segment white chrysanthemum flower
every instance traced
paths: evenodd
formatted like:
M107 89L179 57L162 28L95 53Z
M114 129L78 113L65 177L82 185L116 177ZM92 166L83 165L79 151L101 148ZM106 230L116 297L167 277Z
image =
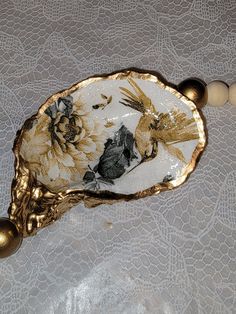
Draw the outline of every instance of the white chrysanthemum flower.
M106 134L105 127L92 116L91 112L88 112L83 104L79 101L73 103L73 107L67 107L61 108L57 103L37 120L34 123L31 129L25 131L23 137L20 153L24 160L28 161L28 167L36 177L38 181L47 186L50 190L55 191L64 190L82 183L83 176L88 169L88 165L99 158L103 152L106 139Z

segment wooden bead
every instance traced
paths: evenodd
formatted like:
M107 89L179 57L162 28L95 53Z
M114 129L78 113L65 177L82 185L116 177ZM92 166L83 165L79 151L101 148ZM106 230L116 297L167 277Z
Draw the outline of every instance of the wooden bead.
M229 88L229 103L233 105L234 106L236 106L236 82L232 84L231 84Z
M207 85L208 95L208 105L218 107L223 106L228 100L229 92L228 87L224 82L220 81L213 81Z

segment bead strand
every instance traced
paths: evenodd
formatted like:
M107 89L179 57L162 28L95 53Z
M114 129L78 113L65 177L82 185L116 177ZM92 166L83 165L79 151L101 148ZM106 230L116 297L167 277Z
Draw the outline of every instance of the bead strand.
M178 90L184 95L194 102L198 108L202 108L204 105L208 104L209 106L220 107L224 105L228 101L231 105L236 106L236 82L231 84L230 87L223 81L215 80L206 85L202 80L194 78L190 78L183 81L178 85Z

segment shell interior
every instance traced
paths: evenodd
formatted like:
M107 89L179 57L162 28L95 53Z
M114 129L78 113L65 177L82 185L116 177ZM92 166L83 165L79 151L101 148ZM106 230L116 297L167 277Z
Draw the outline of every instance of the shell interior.
M27 121L22 130L20 137L19 154L37 181L53 192L87 190L97 193L106 191L126 195L136 194L155 187L153 191L158 192L163 189L175 187L184 182L190 172L194 169L196 160L205 145L205 136L203 122L194 104L172 88L161 82L158 77L147 73L139 73L131 71L126 71L107 76L90 78L75 85L69 89L53 96L42 106L36 115Z

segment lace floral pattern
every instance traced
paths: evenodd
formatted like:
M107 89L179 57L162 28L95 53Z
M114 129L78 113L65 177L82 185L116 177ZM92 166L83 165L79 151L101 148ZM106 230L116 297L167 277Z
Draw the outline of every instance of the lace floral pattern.
M7 260L0 261L0 314L39 314L132 313L225 314L235 313L236 304L235 259L236 222L235 211L236 197L235 128L236 110L228 104L222 108L207 107L203 109L207 122L209 140L207 148L195 171L183 187L143 200L89 209L79 205L64 216L62 220L44 230L35 237L27 239L18 253ZM3 0L1 4L0 21L0 120L0 185L1 215L6 215L10 199L10 187L13 176L13 156L11 150L16 132L27 118L34 114L48 96L91 75L112 72L121 68L134 67L158 71L175 84L188 77L196 76L208 81L220 78L230 84L235 80L235 53L236 49L235 20L236 0L222 1L200 0L181 0L109 1ZM63 118L56 126L56 132L64 128Z

